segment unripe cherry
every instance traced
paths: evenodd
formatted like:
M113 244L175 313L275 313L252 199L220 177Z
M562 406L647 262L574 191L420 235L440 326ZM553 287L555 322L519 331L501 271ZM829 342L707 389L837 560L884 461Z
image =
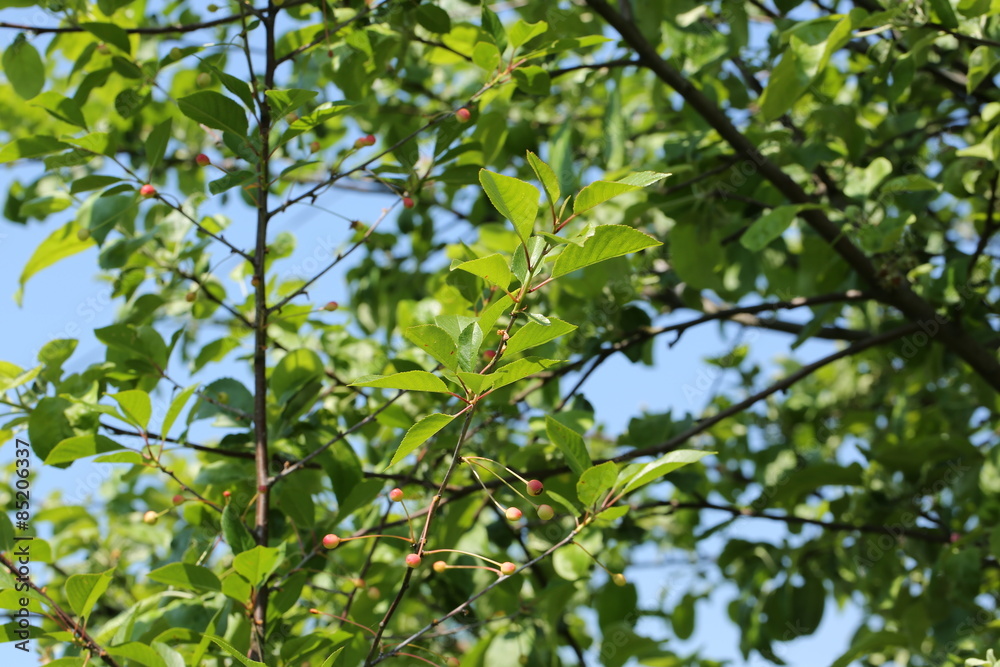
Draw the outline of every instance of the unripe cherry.
M89 240L91 236L89 229L85 228L81 228L77 230L76 235L78 240L82 242Z
M312 141L309 145L309 147L310 153L314 153L318 152L321 148L320 142L316 141Z
M374 145L377 141L375 135L369 134L363 138L365 145L370 146Z
M307 611L311 614L312 614L316 615L320 613L321 612L317 609L315 608L311 608Z
M380 599L381 595L380 589L374 586L367 589L367 596L372 600L376 600Z
M454 657L448 657L446 661L447 667L460 667L461 663L459 659Z
M413 553L406 555L405 561L407 566L411 568L417 568L421 563L421 558L418 554Z
M544 486L541 481L536 479L532 479L527 482L527 490L529 495L536 496L540 495L544 491Z
M471 112L466 108L463 107L456 111L455 115L457 120L462 123L468 122L471 116Z
M143 516L143 521L147 524L152 525L156 523L159 517L158 513L151 510L146 512Z
M522 516L521 510L515 507L509 507L505 513L507 519L511 521L515 521L519 520Z
M551 520L554 516L554 510L550 505L546 504L538 505L537 512L538 516L541 520L546 521Z
M331 312L336 310L339 308L339 304L334 301L330 301L322 308L326 311L330 311Z
M403 197L402 201L404 208L409 209L414 208L415 204L414 200L409 197Z
M185 296L185 300L190 303L190 302L194 302L197 298L197 293L193 291L192 292L188 292Z
M109 47L103 42L99 42L96 49L99 53L103 55L107 55L110 51Z
M500 565L500 570L503 575L508 576L512 575L517 569L517 565L512 562L505 562Z
M326 534L322 539L322 543L324 547L328 549L332 549L336 548L339 544L341 540L337 535L333 534Z
M494 350L486 350L483 352L483 356L487 359L492 359L496 357L496 351Z
M178 494L173 496L172 500L173 504L177 505L181 504L185 502L185 497L182 495Z
M390 500L394 502L398 502L402 500L404 496L402 489L398 488L394 488L389 492L389 496Z
M627 581L625 577L622 573L617 573L612 576L612 580L615 585L622 587L626 585Z
M154 197L157 193L156 188L151 184L144 184L139 191L141 196L147 198Z
M196 164L202 167L207 166L212 163L210 159L205 153L199 153L195 159Z
M207 72L202 72L197 75L196 80L196 85L201 88L209 87L212 83L212 76Z
M439 560L434 563L432 567L435 572L440 573L444 572L447 568L447 564L444 560Z

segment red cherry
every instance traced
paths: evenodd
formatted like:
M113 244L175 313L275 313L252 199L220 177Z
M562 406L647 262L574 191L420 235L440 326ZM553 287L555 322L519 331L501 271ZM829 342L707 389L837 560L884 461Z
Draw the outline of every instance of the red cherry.
M223 491L223 495L226 499L227 498L231 497L231 491L227 490Z
M543 484L540 480L534 479L527 482L527 490L530 495L534 496L538 496L543 492L544 488Z
M487 350L483 352L483 356L487 359L491 359L495 358L496 354L496 350Z
M462 123L468 122L471 117L471 112L467 109L463 107L456 111L455 115L457 120Z
M410 209L414 208L415 204L414 200L409 197L404 197L402 201L404 208Z
M402 500L404 496L402 489L398 488L394 488L389 492L389 496L390 500L394 502L398 502Z
M375 136L371 134L369 134L364 137L365 144L369 146L371 146L375 144L377 140Z
M328 534L323 537L322 542L323 546L328 549L332 549L336 548L339 544L341 540L337 535L333 534Z
M202 167L207 166L212 163L209 157L203 153L200 153L196 156L195 161L197 165Z
M327 311L334 311L339 308L339 304L334 301L330 301L322 308Z
M417 568L421 563L421 557L417 554L411 553L406 556L405 561L407 566L411 568Z
M505 514L508 520L515 521L519 520L522 516L521 510L515 507L510 507L506 510Z
M178 494L172 497L173 504L177 505L181 504L186 501L185 500L184 496L179 494Z
M140 189L140 195L146 198L154 197L157 193L156 189L153 185L149 184L144 184Z

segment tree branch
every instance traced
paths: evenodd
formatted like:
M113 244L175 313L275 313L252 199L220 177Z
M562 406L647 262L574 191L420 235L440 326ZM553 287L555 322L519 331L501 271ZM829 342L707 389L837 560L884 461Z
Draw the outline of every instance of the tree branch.
M935 308L911 290L908 284L893 286L883 285L873 264L863 251L842 234L840 227L827 217L825 212L817 208L804 210L800 214L819 236L828 242L870 287L880 300L899 309L913 322L935 322L941 325L937 334L940 341L968 363L971 368L996 390L1000 392L1000 364L995 355L955 323L940 315ZM763 176L793 204L817 203L808 193L776 164L767 159L751 141L735 127L727 115L699 89L662 58L634 24L627 21L604 0L585 0L588 5L608 22L636 52L655 75L684 98L688 105L722 136L733 149L755 163Z

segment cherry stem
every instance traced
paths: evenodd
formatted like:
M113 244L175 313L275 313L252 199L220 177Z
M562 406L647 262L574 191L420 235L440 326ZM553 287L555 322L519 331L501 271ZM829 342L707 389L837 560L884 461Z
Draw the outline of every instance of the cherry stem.
M410 538L403 536L380 534L365 534L367 535L343 538L340 539L340 543L348 541L372 538L391 538L403 540L412 544L413 540Z
M415 534L412 522L412 518L409 513L405 505L404 500L399 500L401 505L407 518L407 522L410 534L410 539L411 543L415 542L416 540Z
M470 467L470 471L479 483L487 493L490 501L494 503L501 512L506 512L506 508L497 501L491 493L489 488L485 485L477 472L474 467ZM477 465L473 461L471 465Z
M492 563L498 566L502 565L499 562L481 555L461 550L453 549L443 548L441 549L430 550L424 551L424 554L445 553L445 552L458 553L466 555Z
M575 539L571 542L582 550L599 566L610 576L613 576L613 573L604 565L591 553L578 542Z
M499 480L516 494L520 497L534 506L537 505L531 499L525 496L522 492L507 481L504 477L499 475L489 467L478 462L479 460L486 461L499 465L527 485L527 481L511 469L491 459L483 457L462 457L469 463L480 467L494 475Z

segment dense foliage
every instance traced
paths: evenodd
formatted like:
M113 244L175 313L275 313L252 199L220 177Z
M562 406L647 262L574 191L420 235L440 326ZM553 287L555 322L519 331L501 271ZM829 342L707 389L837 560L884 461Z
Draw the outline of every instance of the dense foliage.
M729 610L745 655L780 665L780 644L817 631L827 599L862 607L865 618L843 656L818 656L816 664L959 665L996 645L1000 537L996 249L1000 95L993 78L1000 47L1000 7L986 0L875 2L581 0L480 5L468 0L189 2L2 0L4 33L1 162L17 166L4 203L5 225L44 225L53 231L26 262L17 299L37 299L29 279L71 255L97 247L100 272L114 285L115 323L94 331L105 358L70 372L77 340L51 340L30 370L0 361L1 438L21 458L64 468L88 456L115 466L96 505L33 498L30 519L52 537L32 540L32 585L16 580L19 527L1 518L0 603L14 614L30 598L32 648L59 665L169 665L580 664L717 665L676 651L669 640L691 636L705 586L692 576L670 606L641 607L629 567L639 546L695 555L721 539L724 548L690 566L736 586ZM618 354L670 374L669 343L715 326L746 331L730 355L705 359L707 382L689 381L699 412L636 413L623 434L608 434L587 397L593 371ZM826 341L828 355L799 363L783 356L777 378L748 355L761 330L786 333L790 353L809 339ZM350 301L336 304L322 295L323 276L344 266ZM730 534L736 522L781 524L780 537L755 541ZM293 224L307 214L324 217L330 236L297 239ZM17 523L19 468L15 462L4 499ZM641 619L661 619L670 632L647 637ZM23 642L15 616L3 639Z

